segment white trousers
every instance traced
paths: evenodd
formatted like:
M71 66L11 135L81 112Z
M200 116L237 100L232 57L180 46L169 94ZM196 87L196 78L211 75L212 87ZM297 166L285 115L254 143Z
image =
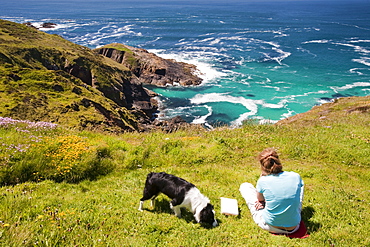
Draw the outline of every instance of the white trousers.
M250 183L244 183L240 185L239 192L240 190L242 196L245 200L255 222L258 226L264 230L266 230L273 233L282 234L292 233L298 230L299 226L299 225L292 231L288 231L281 229L279 229L267 224L264 220L262 214L263 209L259 210L256 210L255 206L258 200L257 197L257 191L255 187Z

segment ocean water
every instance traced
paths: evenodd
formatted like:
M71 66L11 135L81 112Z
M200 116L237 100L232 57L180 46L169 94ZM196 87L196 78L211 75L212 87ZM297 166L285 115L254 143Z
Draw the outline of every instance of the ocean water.
M240 125L245 119L256 119L261 122L274 122L293 115L307 111L316 105L328 102L339 97L370 95L370 0L354 1L240 1L236 0L222 1L217 0L179 1L157 0L132 1L118 0L82 0L78 1L42 0L26 0L8 1L0 0L0 18L21 23L29 21L37 26L44 22L53 22L57 24L56 29L42 29L43 31L59 35L75 43L93 48L116 42L146 49L164 58L172 58L197 65L200 75L205 81L199 86L187 87L173 86L164 88L148 87L158 93L161 104L159 118L166 119L180 114L187 122L203 124L208 126L221 124Z

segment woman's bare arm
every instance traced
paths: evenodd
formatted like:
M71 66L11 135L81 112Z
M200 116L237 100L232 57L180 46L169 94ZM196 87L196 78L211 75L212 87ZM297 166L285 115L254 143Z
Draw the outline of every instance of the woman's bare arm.
M257 192L257 199L259 201L257 201L255 206L257 211L258 210L259 210L264 208L265 206L265 199L262 193Z

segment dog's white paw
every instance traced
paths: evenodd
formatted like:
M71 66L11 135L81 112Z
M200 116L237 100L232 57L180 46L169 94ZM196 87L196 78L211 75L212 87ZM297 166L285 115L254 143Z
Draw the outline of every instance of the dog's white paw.
M140 201L140 204L138 210L142 212L143 210L143 201Z

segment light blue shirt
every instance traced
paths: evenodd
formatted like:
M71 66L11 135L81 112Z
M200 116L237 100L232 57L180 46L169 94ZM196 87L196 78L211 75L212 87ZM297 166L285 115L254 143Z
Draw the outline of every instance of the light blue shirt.
M260 177L257 182L257 191L263 194L266 202L265 207L262 213L264 219L266 223L273 226L286 227L290 227L298 225L301 219L301 205L303 197L303 188L304 184L299 174L292 172L285 172L285 171L275 175L269 175Z

